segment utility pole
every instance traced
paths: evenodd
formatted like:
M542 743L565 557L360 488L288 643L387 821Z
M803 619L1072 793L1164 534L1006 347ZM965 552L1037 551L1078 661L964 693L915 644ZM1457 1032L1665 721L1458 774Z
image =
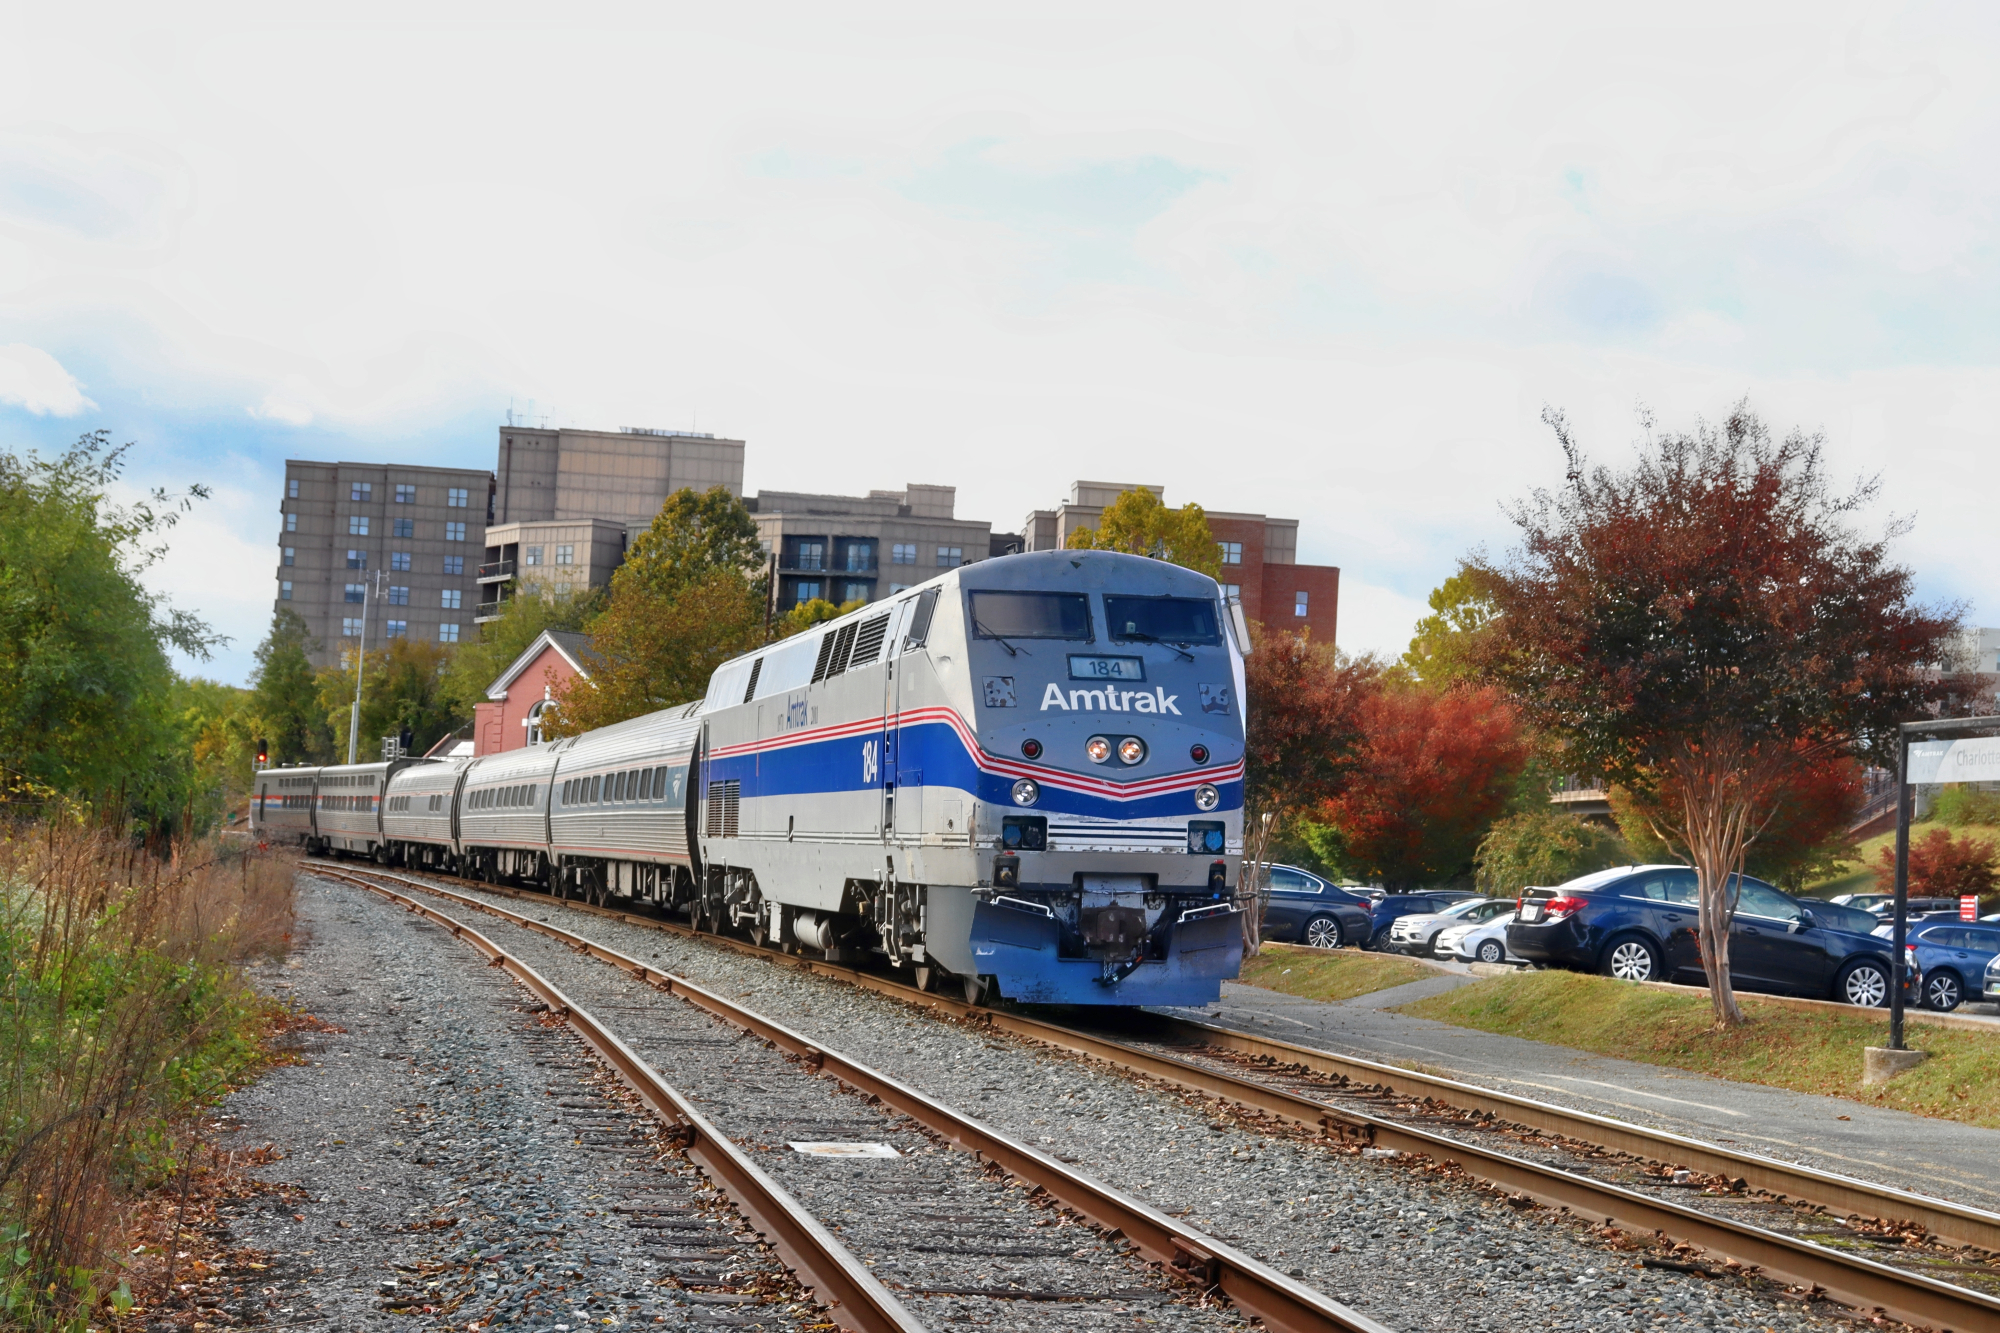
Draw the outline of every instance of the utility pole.
M356 684L355 697L351 708L347 763L352 766L357 763L359 722L362 697L362 683L365 666L366 625L370 595L385 576L383 572L378 570L368 579L364 581L363 613L356 660Z

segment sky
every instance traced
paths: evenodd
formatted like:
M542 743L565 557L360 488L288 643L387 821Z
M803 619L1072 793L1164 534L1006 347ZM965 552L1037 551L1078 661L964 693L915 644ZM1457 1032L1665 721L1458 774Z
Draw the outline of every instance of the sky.
M1915 520L1894 548L1927 601L1964 603L1973 623L2000 624L1989 498L2000 482L1999 7L1876 3L1732 4L1006 5L427 5L342 5L337 22L251 5L0 6L0 448L52 451L97 428L132 442L131 487L210 487L148 579L233 640L196 671L241 684L272 613L282 464L289 457L489 467L508 410L571 426L689 428L747 440L746 487L858 493L916 482L957 485L959 512L1011 531L1082 478L1164 484L1169 502L1298 517L1301 560L1342 568L1341 648L1400 654L1430 590L1473 548L1508 549L1507 502L1563 477L1543 408L1561 408L1596 459L1629 460L1645 414L1680 429L1746 398L1776 429L1823 433L1834 476L1882 478L1873 522Z

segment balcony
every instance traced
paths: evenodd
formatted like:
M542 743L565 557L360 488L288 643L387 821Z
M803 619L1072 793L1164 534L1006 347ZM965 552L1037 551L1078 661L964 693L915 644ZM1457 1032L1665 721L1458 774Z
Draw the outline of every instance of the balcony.
M516 562L512 560L502 560L478 565L477 580L482 583L497 582L513 577L516 571Z
M475 624L482 624L497 619L504 604L501 600L480 603L476 606L473 619Z

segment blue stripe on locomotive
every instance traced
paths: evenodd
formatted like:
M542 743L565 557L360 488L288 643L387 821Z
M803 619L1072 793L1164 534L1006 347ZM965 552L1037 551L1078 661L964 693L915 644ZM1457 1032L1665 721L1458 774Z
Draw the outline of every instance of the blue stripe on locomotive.
M869 781L863 750L872 742L878 766L882 759L882 732L870 731L824 741L802 742L769 751L715 758L710 764L709 781L738 780L742 799L875 790L881 788L881 771ZM900 728L901 755L895 762L901 784L963 789L990 804L1011 806L1012 777L979 770L954 727L944 723L921 723ZM1192 788L1125 802L1064 789L1045 781L1033 812L1125 820L1211 817L1241 808L1241 778L1215 784L1221 799L1217 810L1203 813L1196 805Z

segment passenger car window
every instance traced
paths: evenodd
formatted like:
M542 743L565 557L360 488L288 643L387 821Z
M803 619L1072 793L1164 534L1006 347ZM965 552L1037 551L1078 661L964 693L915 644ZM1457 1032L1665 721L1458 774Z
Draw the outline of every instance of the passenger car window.
M1794 902L1776 891L1760 884L1745 881L1741 884L1737 911L1764 918L1789 921L1800 919L1800 909Z
M1964 947L1974 950L2000 952L2000 932L1976 929L1967 929L1960 932L1967 938Z
M1270 871L1270 883L1273 891L1295 894L1314 893L1318 892L1318 885L1301 872L1279 868L1275 868Z

